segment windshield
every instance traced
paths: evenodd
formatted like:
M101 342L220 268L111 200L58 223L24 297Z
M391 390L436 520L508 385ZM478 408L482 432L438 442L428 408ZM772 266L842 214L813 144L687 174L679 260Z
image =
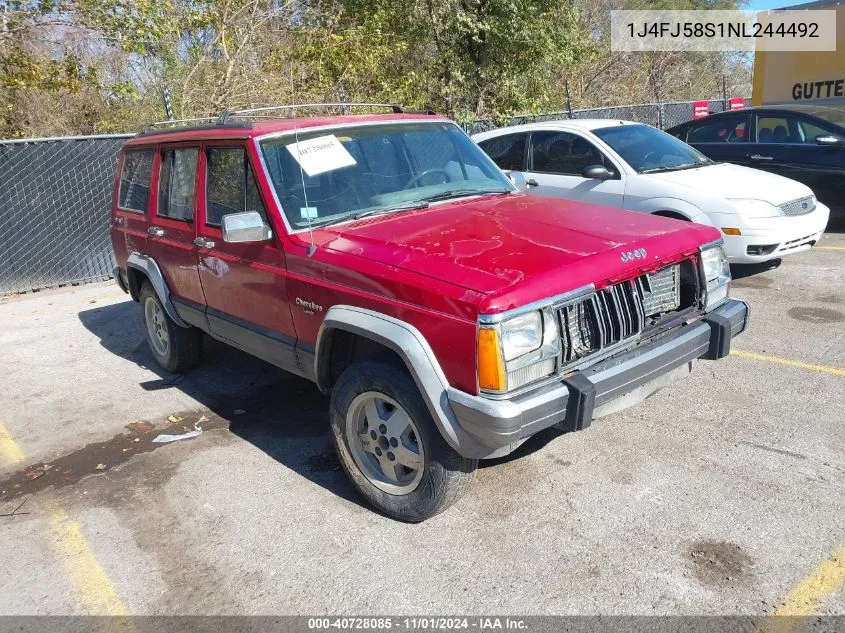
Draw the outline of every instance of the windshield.
M620 125L592 130L594 134L600 138L619 154L633 169L640 173L651 173L684 169L713 164L713 162L691 146L668 134L646 125L638 124L636 125Z
M455 125L443 122L433 123L415 122L360 126L318 131L303 131L298 134L299 147L293 133L263 141L261 146L271 180L290 226L295 230L332 223L382 212L426 206L430 202L463 196L512 192L514 187L488 157Z

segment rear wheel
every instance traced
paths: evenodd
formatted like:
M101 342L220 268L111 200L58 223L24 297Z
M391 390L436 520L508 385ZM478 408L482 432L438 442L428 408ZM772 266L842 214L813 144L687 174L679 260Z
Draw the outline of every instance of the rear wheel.
M150 349L156 361L161 367L170 372L184 373L200 363L202 351L202 333L194 327L185 328L177 325L167 314L157 295L149 283L144 283L139 294L139 300L145 332Z
M457 501L469 489L478 461L463 457L447 444L436 427L426 405L413 381L403 369L392 363L381 361L364 361L350 366L340 377L332 392L330 417L333 440L342 465L355 486L372 505L389 516L403 521L418 522L440 513Z

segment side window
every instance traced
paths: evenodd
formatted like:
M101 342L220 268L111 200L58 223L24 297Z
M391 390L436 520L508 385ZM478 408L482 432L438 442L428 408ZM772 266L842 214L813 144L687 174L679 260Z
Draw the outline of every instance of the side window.
M797 136L797 130L795 127L795 123L782 116L757 116L757 142L765 144L772 143L778 143L782 144L793 143L800 143L801 141Z
M206 213L205 224L211 226L220 226L224 215L239 213L246 211L256 211L267 221L266 211L260 197L246 152L242 147L228 147L207 149L206 178Z
M130 151L125 154L120 180L118 203L119 208L140 213L147 213L148 207L152 166L154 154L153 149L143 151Z
M198 150L194 148L166 150L162 152L159 179L159 186L157 216L185 221L193 221L194 195Z
M804 144L816 144L816 137L828 135L840 136L841 135L829 129L818 126L815 122L803 119L799 119L798 124Z
M479 145L501 169L522 171L525 168L524 163L524 154L527 136L527 133L521 133L501 136L481 141Z
M711 121L706 120L697 125L692 126L689 131L686 142L691 144L700 143L742 143L748 141L746 115L719 117Z
M596 165L604 165L609 171L614 172L613 166L597 148L587 140L578 135L567 132L534 132L531 137L532 166L530 171L544 173L581 176L584 169L589 166Z

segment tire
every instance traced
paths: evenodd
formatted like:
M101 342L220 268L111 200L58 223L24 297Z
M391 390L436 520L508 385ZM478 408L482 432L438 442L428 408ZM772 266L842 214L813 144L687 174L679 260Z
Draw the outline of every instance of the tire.
M142 286L139 296L143 326L150 350L157 363L168 372L185 373L200 363L202 355L202 333L195 327L184 328L176 324L167 314L152 286L145 282Z
M406 371L396 363L379 360L366 360L352 365L343 372L332 391L330 410L332 437L341 464L354 485L370 504L388 516L406 522L420 522L442 512L457 501L471 486L478 460L463 457L448 445L437 428L416 385ZM378 417L379 428L370 422L373 417ZM421 464L421 468L411 468L404 464ZM393 479L386 473L392 471Z

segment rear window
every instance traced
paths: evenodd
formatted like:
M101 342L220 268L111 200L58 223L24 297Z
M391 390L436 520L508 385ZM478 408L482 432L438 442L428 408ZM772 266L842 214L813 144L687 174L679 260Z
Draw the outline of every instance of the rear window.
M154 154L153 150L126 152L121 173L119 193L119 208L140 213L146 213L148 209L152 166Z

